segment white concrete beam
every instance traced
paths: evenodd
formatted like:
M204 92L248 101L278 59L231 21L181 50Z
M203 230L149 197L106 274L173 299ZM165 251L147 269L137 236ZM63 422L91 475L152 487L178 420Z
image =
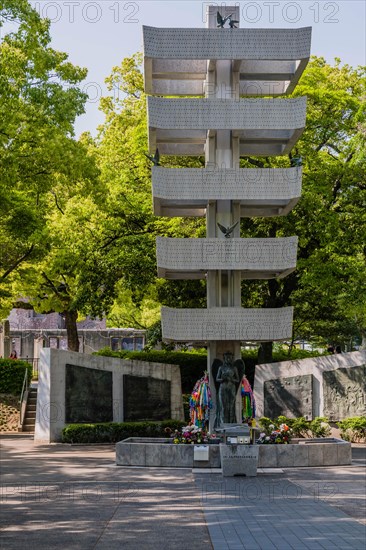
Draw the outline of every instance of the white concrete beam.
M278 238L265 238L261 239L255 238L224 238L186 239L157 237L156 241L158 276L170 279L190 279L205 278L208 270L231 270L240 272L242 277L246 279L259 279L280 278L294 270L296 266L297 247L298 237ZM217 226L215 231L219 232Z
M290 338L292 334L292 325L293 311L292 307L273 309L258 309L254 308L248 309L236 307L213 307L209 309L177 309L162 307L162 331L164 340L191 342L228 341L239 341L243 342L250 341L275 341Z
M213 169L209 168L201 169L186 168L168 169L161 167L153 167L152 174L154 213L161 216L181 216L185 215L204 216L209 203L230 198L239 202L240 206L240 217L256 216L264 216L285 215L295 206L301 194L301 188L302 172L301 168L273 169Z

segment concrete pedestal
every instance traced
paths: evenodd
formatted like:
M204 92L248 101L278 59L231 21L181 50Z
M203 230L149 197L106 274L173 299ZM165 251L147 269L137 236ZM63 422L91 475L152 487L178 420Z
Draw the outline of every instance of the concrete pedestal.
M244 475L248 477L255 477L257 474L257 469L259 450L258 445L228 445L220 444L220 452L222 472L224 477L232 477L236 475Z

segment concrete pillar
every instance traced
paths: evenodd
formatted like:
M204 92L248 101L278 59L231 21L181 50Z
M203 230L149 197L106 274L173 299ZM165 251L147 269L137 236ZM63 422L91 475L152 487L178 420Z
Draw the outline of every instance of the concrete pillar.
M207 307L241 307L241 277L240 272L221 270L207 272ZM215 63L210 60L208 64L208 74L206 84L206 99L214 98L223 100L223 109L225 109L225 100L239 99L239 75L231 60L219 60ZM231 131L223 130L218 130L214 138L208 134L206 144L206 166L218 169L231 169L239 167L239 140L233 136ZM207 225L207 237L226 238L217 225L219 223L226 227L230 226L239 221L232 235L234 237L240 237L240 205L229 198L225 200L219 200L209 204L206 215ZM212 374L212 363L215 358L223 359L223 353L230 350L236 359L241 357L240 342L234 341L208 342L208 369L213 398L214 409L210 421L210 429L212 431L215 419L216 401L215 381ZM206 21L208 28L217 28L217 10L224 18L232 14L232 18L239 21L239 7L213 6L208 6Z
M7 358L9 358L11 351L10 325L9 321L7 320L2 320L0 326L0 357Z

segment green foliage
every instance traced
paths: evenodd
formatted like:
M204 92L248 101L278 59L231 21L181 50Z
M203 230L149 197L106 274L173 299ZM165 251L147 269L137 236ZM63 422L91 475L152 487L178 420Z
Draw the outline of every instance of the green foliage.
M306 420L305 417L291 418L281 415L273 420L267 417L261 417L258 421L260 427L262 428L266 435L270 435L273 429L278 430L281 424L286 424L291 429L293 437L308 437L310 433L312 438L318 438L327 437L331 434L331 430L328 419L325 417L317 417L310 421Z
M257 444L289 444L291 441L293 435L292 430L287 422L282 421L287 418L281 415L277 420L273 422L267 417L262 417L259 421L260 426L262 427L262 431L259 436L257 440Z
M174 430L182 428L186 422L175 420L166 420L161 422L135 422L113 423L81 424L71 424L65 427L62 432L62 441L65 443L115 443L130 437L149 437L158 438L167 437L166 428L170 428Z
M309 421L305 419L305 417L292 418L288 418L282 415L280 415L274 422L276 426L280 425L281 423L285 423L291 428L293 437L302 438L308 437L309 433Z
M309 429L310 433L313 438L319 438L328 437L331 433L331 429L329 423L329 419L325 417L316 417L316 418L312 420L309 424Z
M77 86L86 76L86 70L72 65L67 59L67 55L50 48L51 38L49 32L50 22L42 19L26 0L2 0L0 7L0 27L3 21L10 24L5 26L0 46L0 171L2 175L2 184L0 190L0 238L2 249L0 261L0 308L5 314L11 307L11 300L19 293L13 286L21 283L30 265L43 257L48 245L47 217L52 210L63 209L63 192L77 187L82 175L87 175L88 165L85 147L72 138L75 118L84 112L84 106L87 96Z
M347 441L354 442L366 442L366 416L360 416L358 417L351 417L343 420L337 423L337 424L340 429L340 434L341 438Z
M180 366L183 394L192 392L194 385L198 379L202 377L205 370L207 370L207 350L201 350L180 351L162 350L153 350L149 349L141 351L112 351L108 346L95 353L98 355L123 358L142 361L173 364ZM255 368L257 362L257 350L243 350L242 357L245 363L245 372L248 380L253 388ZM301 354L297 355L297 350L292 351L290 358L287 353L279 351L274 353L273 361L280 361L306 357L311 357L315 354L301 349ZM153 335L159 334L160 323L157 323L153 329L157 332Z
M160 315L160 305L157 300L155 288L152 284L151 289L147 289L146 293L142 298L138 305L134 303L131 290L125 290L120 282L116 287L118 294L109 313L108 318L107 326L116 327L132 327L142 329L153 329L159 321Z
M119 351L113 352L108 348L104 348L96 353L98 355L106 355L112 357L118 357L122 359L127 359L168 364L179 365L181 374L182 388L182 393L191 393L195 383L203 374L207 367L207 353L192 353L184 352L162 351L153 350L149 351Z
M101 174L101 179L109 191L105 206L109 214L102 230L105 236L105 246L104 251L112 263L120 267L118 291L110 316L111 320L116 319L136 328L149 327L157 320L157 304L167 304L181 305L187 307L190 302L197 304L198 292L205 299L205 288L200 281L170 281L156 280L155 235L170 237L197 237L204 227L204 220L197 218L160 218L153 215L151 196L151 163L145 156L148 150L147 136L146 97L143 90L142 59L141 54L135 54L129 58L125 58L120 65L113 68L111 74L106 81L110 94L102 98L100 106L105 115L105 120L95 141L95 150ZM162 166L182 165L201 166L201 161L197 159L178 159L164 156L161 160ZM116 89L123 92L117 96ZM153 314L148 316L148 307Z
M327 64L323 58L312 58L294 93L295 96L308 95L306 129L290 155L303 157L302 196L296 207L286 217L246 219L241 220L241 232L247 237L276 237L298 235L297 271L281 280L257 281L244 281L242 287L242 302L245 307L282 307L288 305L294 305L294 339L311 340L314 335L325 344L330 341L340 344L349 344L352 336L364 334L366 339L365 317L366 273L366 262L364 246L366 239L366 220L365 195L366 183L365 130L366 126L365 87L365 67L353 68L336 60L333 65ZM260 159L242 159L242 165L256 165L266 167L288 167L290 159L283 157Z
M258 422L260 427L266 434L267 435L273 430L272 426L275 427L276 425L274 421L267 417L264 417L264 416L260 418L259 417Z
M283 345L281 346L275 346L273 354L273 362L278 362L292 360L296 360L317 357L324 355L326 353L321 353L317 351L311 351L297 348L297 347L287 348Z
M28 382L30 382L32 375L32 366L28 363L20 360L4 359L0 359L0 393L16 395L20 395L24 380L26 369L28 372Z
M306 417L298 417L300 418L292 419L288 419L288 424L291 428L293 432L293 436L299 438L304 438L308 436L309 430L309 422L304 418Z

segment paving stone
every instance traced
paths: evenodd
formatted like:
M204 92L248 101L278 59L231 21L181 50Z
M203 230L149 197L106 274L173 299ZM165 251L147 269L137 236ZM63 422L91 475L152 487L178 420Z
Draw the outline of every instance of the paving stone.
M365 498L365 472L366 458L351 466L322 468L286 469L281 476L258 476L254 479L240 478L223 478L215 474L196 474L190 470L114 467L114 447L53 445L35 446L29 437L19 436L15 438L3 437L1 454L2 464L1 511L0 522L2 547L7 550L16 550L20 548L88 550L116 550L122 548L138 548L144 550L182 550L197 548L231 550L242 547L246 550L301 550L324 550L328 549L365 550L365 526L350 514L357 514L348 505L358 487L357 500L361 509ZM318 482L320 489L335 483L337 490L333 501L314 498L314 487ZM295 499L287 497L296 495L297 487L301 487L301 495ZM345 513L339 506L350 512Z

